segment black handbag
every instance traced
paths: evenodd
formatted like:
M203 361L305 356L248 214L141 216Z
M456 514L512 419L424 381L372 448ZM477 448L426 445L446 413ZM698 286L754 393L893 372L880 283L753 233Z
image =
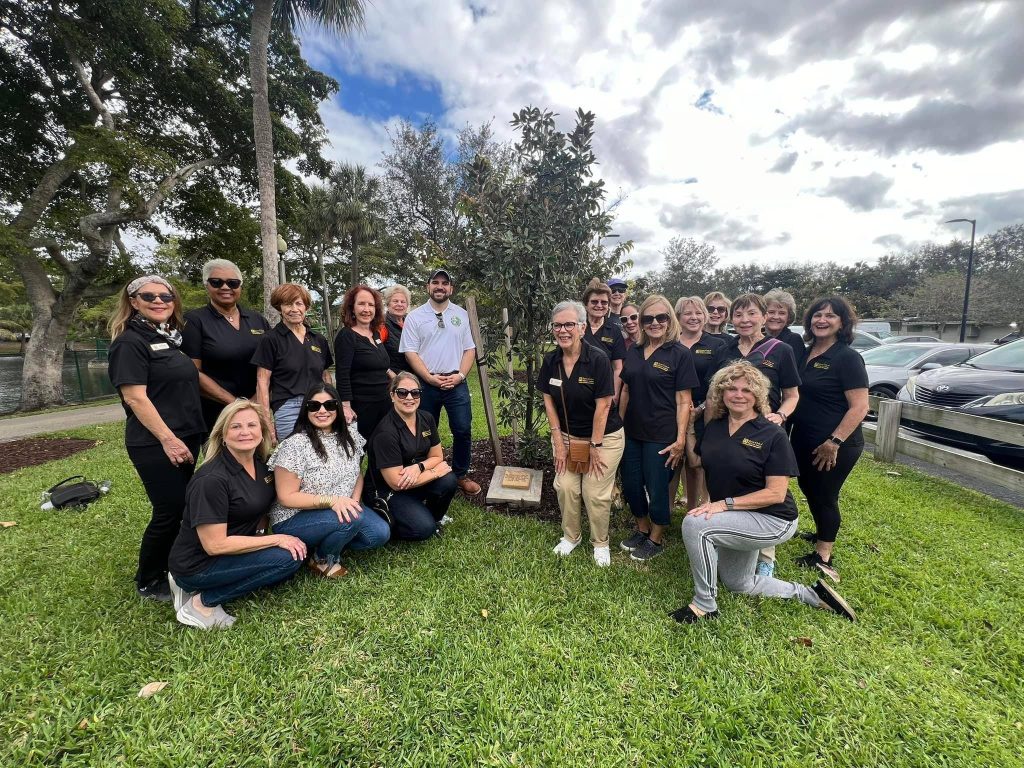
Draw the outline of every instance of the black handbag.
M374 490L373 497L370 501L369 506L375 512L389 525L389 527L393 526L393 520L390 511L388 501L392 494L390 493L385 497L380 496Z
M61 481L48 490L50 502L54 508L84 507L99 497L101 492L96 484L88 480L83 476L73 476Z

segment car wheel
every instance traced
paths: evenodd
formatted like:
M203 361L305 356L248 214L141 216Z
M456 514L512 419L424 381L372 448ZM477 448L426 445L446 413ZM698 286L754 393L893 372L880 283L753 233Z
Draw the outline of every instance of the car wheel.
M895 399L897 392L888 386L879 385L879 386L869 388L869 395L877 397L880 399ZM871 421L876 421L878 415L876 409L869 409L866 420Z

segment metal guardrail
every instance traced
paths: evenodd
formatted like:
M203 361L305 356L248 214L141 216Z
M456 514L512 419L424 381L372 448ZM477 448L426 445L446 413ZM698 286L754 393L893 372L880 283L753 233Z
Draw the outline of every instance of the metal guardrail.
M897 400L872 397L868 398L870 409L878 414L877 424L864 424L865 439L875 444L875 460L891 463L901 456L918 459L983 479L1019 492L1024 492L1024 472L992 463L922 439L899 435L900 421L904 417L918 422L971 434L1015 445L1024 445L1024 425L960 413L940 408L907 403Z

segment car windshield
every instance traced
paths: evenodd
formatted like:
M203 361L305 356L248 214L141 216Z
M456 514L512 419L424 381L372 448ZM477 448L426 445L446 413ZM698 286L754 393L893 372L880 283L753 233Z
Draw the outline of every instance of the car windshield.
M866 350L862 353L865 364L872 365L900 367L905 367L925 352L921 349L896 344L892 345L885 345Z
M1014 371L1024 372L1024 339L990 350L970 359L967 365L984 369Z

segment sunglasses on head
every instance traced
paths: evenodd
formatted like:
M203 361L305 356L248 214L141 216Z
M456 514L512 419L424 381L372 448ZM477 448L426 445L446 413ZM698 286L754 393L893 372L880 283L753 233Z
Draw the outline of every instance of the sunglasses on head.
M222 287L226 284L230 289L234 290L240 288L243 280L235 278L228 279L214 278L212 277L207 279L207 283L212 287L218 289Z
M629 315L623 315L621 319L626 322L636 322L639 318L638 314L634 313Z
M418 388L413 389L401 388L396 388L394 391L394 395L399 399L413 399L415 400L420 398L422 390Z
M134 296L147 303L154 303L158 297L163 303L172 303L175 299L174 295L170 293L137 292Z
M657 323L663 325L668 323L671 316L666 313L660 313L656 315L643 315L641 321L643 325L648 326Z
M305 406L307 412L311 413L315 413L325 408L328 412L336 412L339 407L339 402L335 399L330 399L325 401L318 401L312 400L307 402Z

